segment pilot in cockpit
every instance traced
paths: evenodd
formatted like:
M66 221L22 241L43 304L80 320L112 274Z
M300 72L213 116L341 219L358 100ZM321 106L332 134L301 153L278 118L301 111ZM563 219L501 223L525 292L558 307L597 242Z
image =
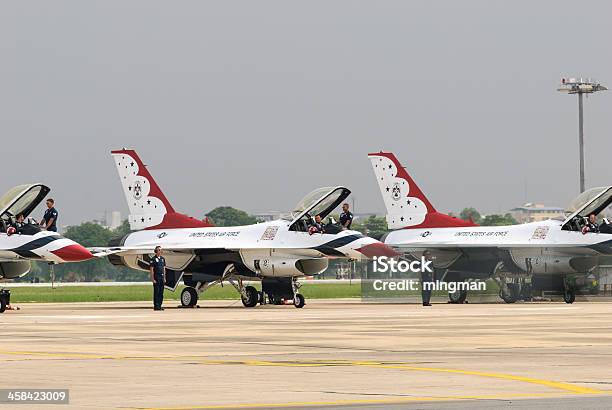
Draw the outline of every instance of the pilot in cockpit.
M9 236L14 234L25 235L34 235L42 230L40 227L32 218L27 218L21 213L14 218L9 218L9 226L6 231Z
M23 233L23 229L26 224L24 215L21 213L16 216L15 222L11 225L16 229L16 233L21 234Z
M320 233L324 233L324 226L322 222L322 219L320 215L316 215L313 222L312 219L308 229L309 234Z
M584 234L589 233L599 233L600 230L599 225L597 222L596 215L594 214L590 214L586 223L582 229L582 233Z

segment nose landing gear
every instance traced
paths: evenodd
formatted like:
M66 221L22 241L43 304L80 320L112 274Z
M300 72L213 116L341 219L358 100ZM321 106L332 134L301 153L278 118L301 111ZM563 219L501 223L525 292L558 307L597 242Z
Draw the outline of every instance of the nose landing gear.
M305 305L305 299L303 295L299 293L300 284L297 279L298 278L292 278L292 288L294 295L294 306L297 308L303 308Z
M214 281L212 282L197 282L196 287L189 286L185 287L181 293L181 299L180 297L182 307L198 307L197 303L199 299L199 295L203 293L207 289L221 281Z
M305 300L304 296L298 293L298 294L295 295L294 300L294 306L297 308L303 308L305 305Z
M181 298L180 296L181 304L184 307L192 307L196 305L198 300L198 293L195 288L191 287L185 287L181 293Z
M241 298L242 302L245 307L255 307L260 301L260 293L255 287L251 286L245 286L244 289L244 294L241 294Z

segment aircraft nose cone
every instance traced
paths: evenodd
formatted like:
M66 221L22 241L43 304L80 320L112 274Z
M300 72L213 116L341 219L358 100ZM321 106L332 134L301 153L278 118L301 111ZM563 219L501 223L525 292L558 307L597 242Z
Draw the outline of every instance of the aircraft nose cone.
M369 258L385 256L388 257L393 257L398 256L398 253L392 249L392 248L385 244L380 242L377 242L365 245L360 248L355 249L360 252L365 256Z
M90 251L85 248L79 244L76 243L57 249L51 252L66 262L76 262L88 260L94 257Z

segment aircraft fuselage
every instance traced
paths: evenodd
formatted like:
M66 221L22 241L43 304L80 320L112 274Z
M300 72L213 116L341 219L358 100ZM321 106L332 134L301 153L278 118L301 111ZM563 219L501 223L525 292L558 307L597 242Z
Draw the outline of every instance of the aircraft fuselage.
M383 239L386 244L403 252L415 253L430 248L436 248L436 259L433 266L443 269L457 269L457 264L466 264L465 259L473 259L473 270L489 269L503 262L506 269L512 272L518 272L542 274L567 273L585 273L597 265L599 256L612 254L612 235L600 233L586 233L562 229L563 221L547 220L545 221L516 225L492 227L474 227L407 229L392 231ZM479 260L478 254L490 255Z

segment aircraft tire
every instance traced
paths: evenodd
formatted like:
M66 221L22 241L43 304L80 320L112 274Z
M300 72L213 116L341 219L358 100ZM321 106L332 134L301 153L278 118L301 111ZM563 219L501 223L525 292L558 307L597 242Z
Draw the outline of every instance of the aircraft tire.
M295 295L294 300L294 306L297 308L303 308L305 305L305 300L304 296L298 293L298 294Z
M456 292L449 292L448 294L449 298L449 302L452 304L464 304L467 298L467 290L463 289Z
M185 287L181 293L181 303L183 307L192 307L196 305L198 300L198 295L196 290L192 287Z
M247 295L246 299L244 296L241 297L243 305L246 307L255 307L259 301L259 293L256 288L252 286L248 286L244 289Z
M572 289L567 289L564 291L563 298L565 302L565 303L570 304L574 303L576 295L574 290Z

